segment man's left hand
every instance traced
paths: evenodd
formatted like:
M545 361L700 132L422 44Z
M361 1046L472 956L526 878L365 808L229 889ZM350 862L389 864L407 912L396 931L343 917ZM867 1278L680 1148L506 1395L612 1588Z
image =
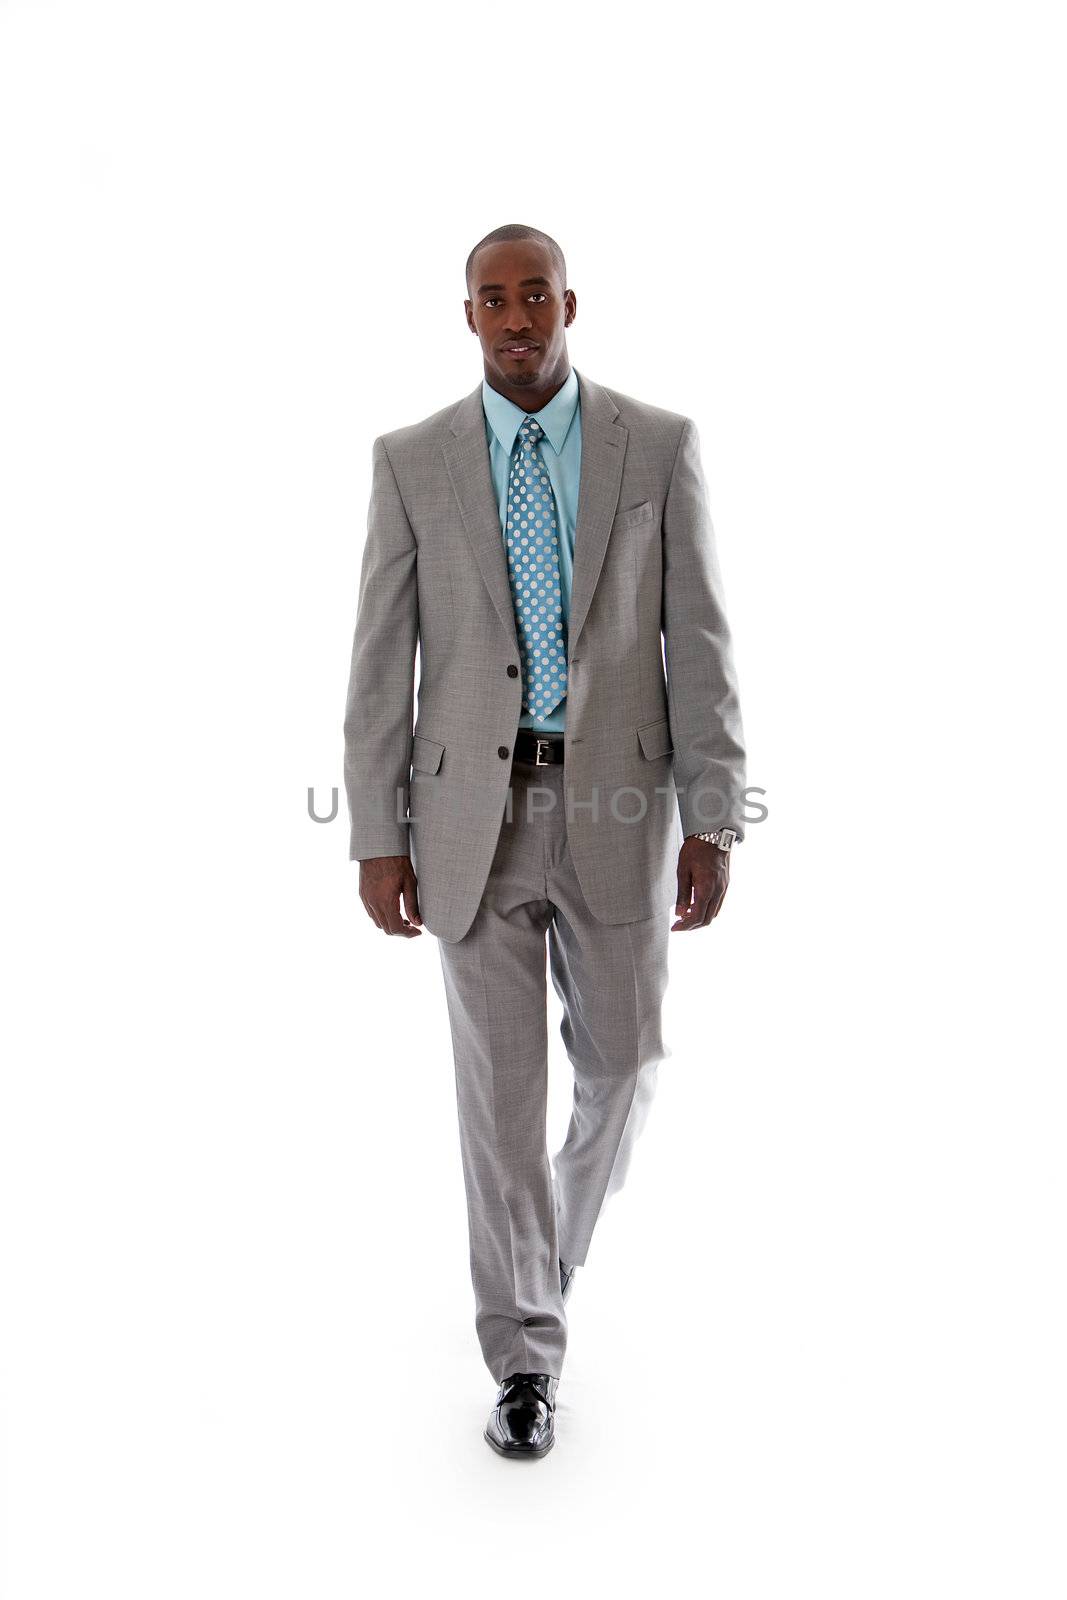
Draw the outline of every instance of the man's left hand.
M686 838L680 849L677 871L677 899L675 913L679 920L673 924L670 931L683 931L708 926L721 908L729 882L729 852L698 838Z

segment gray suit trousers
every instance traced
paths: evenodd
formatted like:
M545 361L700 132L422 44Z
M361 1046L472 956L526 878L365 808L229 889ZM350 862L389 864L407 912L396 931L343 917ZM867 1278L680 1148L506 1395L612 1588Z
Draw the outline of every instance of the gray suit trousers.
M486 1363L497 1383L515 1370L561 1375L567 1332L557 1261L583 1265L604 1200L621 1186L655 1089L658 1062L667 1054L661 1036L661 1006L666 987L669 905L647 919L607 925L592 916L572 864L567 837L568 798L563 765L536 767L516 761L494 860L474 921L461 940L439 943L452 1034L477 1333ZM562 1036L574 1073L573 1107L566 1139L551 1168L546 1143L547 1069L547 966L563 1006Z

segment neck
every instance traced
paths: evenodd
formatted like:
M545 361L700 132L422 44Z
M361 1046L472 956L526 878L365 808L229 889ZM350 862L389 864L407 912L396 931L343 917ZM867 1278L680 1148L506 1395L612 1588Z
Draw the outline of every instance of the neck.
M571 369L569 363L565 360L551 377L541 379L537 384L517 385L508 384L499 380L498 375L485 372L485 380L489 386L529 414L539 410L550 401L568 379Z

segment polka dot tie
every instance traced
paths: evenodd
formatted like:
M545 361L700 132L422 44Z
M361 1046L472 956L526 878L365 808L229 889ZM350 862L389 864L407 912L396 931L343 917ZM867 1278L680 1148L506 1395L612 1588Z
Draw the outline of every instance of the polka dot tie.
M539 444L545 430L528 415L521 425L511 457L508 493L506 532L507 556L522 667L523 705L536 719L546 718L567 693L567 667L559 561L559 532L556 502Z

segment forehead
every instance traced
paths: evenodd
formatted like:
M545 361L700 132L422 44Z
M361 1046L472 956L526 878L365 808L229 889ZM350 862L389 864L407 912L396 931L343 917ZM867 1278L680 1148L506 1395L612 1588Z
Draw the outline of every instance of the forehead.
M474 291L484 284L517 284L520 279L540 274L556 282L557 275L549 248L537 240L525 239L512 241L498 241L480 248L472 262L471 280Z

